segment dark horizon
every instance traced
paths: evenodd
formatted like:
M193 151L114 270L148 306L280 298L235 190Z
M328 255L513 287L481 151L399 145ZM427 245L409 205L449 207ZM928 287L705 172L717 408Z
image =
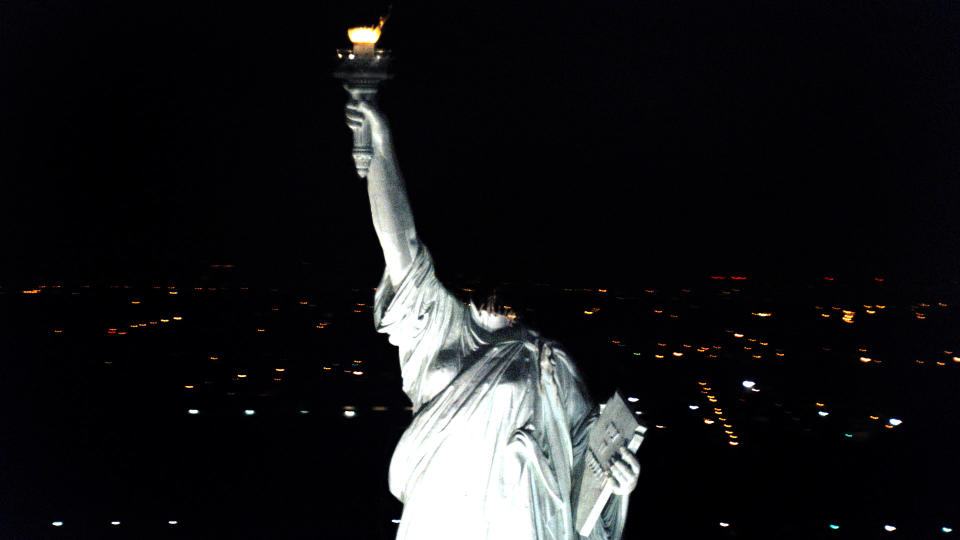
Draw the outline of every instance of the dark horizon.
M960 115L956 8L947 2L853 8L826 2L761 6L743 3L719 5L613 4L601 12L542 5L477 4L461 7L396 4L379 45L394 51L397 76L382 87L381 104L391 121L421 236L438 258L438 272L503 280L606 281L718 274L881 277L904 281L950 281L958 275L957 181ZM5 184L3 281L135 275L189 273L211 264L234 264L257 273L310 261L319 276L378 276L382 269L362 182L353 173L342 109L347 96L332 77L336 48L348 47L344 30L384 11L378 2L350 8L308 4L282 11L233 3L230 8L51 3L4 6L0 146Z

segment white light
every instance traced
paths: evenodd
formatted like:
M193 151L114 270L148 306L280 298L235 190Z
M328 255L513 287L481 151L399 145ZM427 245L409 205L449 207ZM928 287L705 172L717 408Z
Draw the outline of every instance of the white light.
M111 521L111 525L117 526L120 525L120 521Z
M254 410L246 409L248 410L244 410L244 414L250 416L255 414L255 412Z
M176 520L172 520L168 521L168 524L173 525L177 525L178 523L178 521Z
M892 525L885 525L884 528L887 532L892 532L896 530L896 527Z
M889 424L893 426L897 426L901 424L902 424L902 420L897 418L890 418L888 421Z
M61 527L63 524L63 522L59 521L54 521L53 523L52 521L52 526L57 527Z
M755 382L750 380L745 380L743 381L742 382L742 386L745 388L750 389L754 387L755 386Z
M356 411L350 410L345 410L343 413L344 417L349 418L355 417L356 415Z
M750 391L755 392L759 392L759 389L755 387L750 389L752 390Z
M189 409L188 412L189 414L194 415L198 414L199 412L199 410L195 409Z
M725 522L721 522L718 524L722 527L729 527L729 523Z
M943 533L952 533L953 529L945 526L941 529Z
M823 410L819 411L818 410L818 415L822 417L825 417L829 415L830 414L826 411L821 411Z
M392 519L391 522L395 524L399 524L401 520L396 518L394 519Z
M307 414L310 412L307 410L300 410L299 412L302 414Z
M698 410L699 408L699 406L694 404L695 405L690 405L688 406L690 410Z
M629 402L634 403L639 401L639 398L630 396L632 397L628 397L627 400Z

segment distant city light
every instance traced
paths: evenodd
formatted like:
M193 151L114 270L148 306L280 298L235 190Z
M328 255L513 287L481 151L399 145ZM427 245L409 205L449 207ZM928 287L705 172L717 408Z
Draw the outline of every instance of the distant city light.
M199 410L195 409L189 409L188 412L188 414L195 415L199 413Z
M352 410L345 410L343 413L344 417L348 418L352 418L356 416L356 411Z
M116 526L120 525L121 522L119 521L111 521L111 525Z
M244 409L244 414L248 416L254 415L256 411L249 409L245 410Z
M169 523L167 524L172 525L177 525L178 523L178 521L176 520L171 520L167 522Z
M639 398L631 396L632 397L628 397L627 400L632 403L638 402L639 400Z
M742 386L747 389L750 389L754 387L756 383L753 381L749 380L745 380L743 381L742 382Z
M690 410L698 410L699 408L699 406L694 404L695 405L690 405L688 406Z
M887 532L892 532L896 530L896 527L888 524L889 525L885 525L884 528Z
M722 527L729 527L729 523L725 522L719 522L719 526Z
M818 410L818 415L822 417L825 417L829 415L830 414L826 411L821 411L823 410L819 411Z
M400 519L396 518L392 519L391 522L395 524L399 524L401 521Z
M307 414L310 412L307 410L299 410L300 414Z
M897 418L890 418L888 421L889 424L893 426L897 426L901 424L902 424L902 420L901 420Z
M53 523L52 521L52 526L56 527L60 527L63 526L63 522L61 521L54 521Z

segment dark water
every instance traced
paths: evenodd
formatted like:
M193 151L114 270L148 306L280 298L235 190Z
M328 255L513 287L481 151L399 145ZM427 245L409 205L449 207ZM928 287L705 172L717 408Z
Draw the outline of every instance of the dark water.
M5 332L0 370L0 538L392 538L402 508L387 491L387 468L392 449L409 419L393 348L371 325L372 289L321 290L300 285L246 287L220 276L189 284L63 284L47 283L35 295L5 288L0 303ZM885 523L910 538L935 538L957 513L957 398L960 373L956 285L925 289L875 281L760 284L753 280L701 280L683 284L655 283L603 292L552 285L514 285L512 295L523 318L564 342L577 360L596 398L618 389L633 397L650 430L639 454L644 471L632 500L626 538L872 538L885 536ZM842 322L843 309L855 312L853 324ZM904 420L898 427L883 427L891 416ZM756 381L757 393L741 386L744 379Z

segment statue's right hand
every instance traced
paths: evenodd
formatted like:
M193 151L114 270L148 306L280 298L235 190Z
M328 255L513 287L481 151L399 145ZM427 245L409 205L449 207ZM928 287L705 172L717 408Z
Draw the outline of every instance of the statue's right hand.
M389 127L384 116L375 105L367 101L353 100L346 104L346 121L349 128L355 131L362 128L365 124L369 125L374 152L385 153L391 148L390 133Z

